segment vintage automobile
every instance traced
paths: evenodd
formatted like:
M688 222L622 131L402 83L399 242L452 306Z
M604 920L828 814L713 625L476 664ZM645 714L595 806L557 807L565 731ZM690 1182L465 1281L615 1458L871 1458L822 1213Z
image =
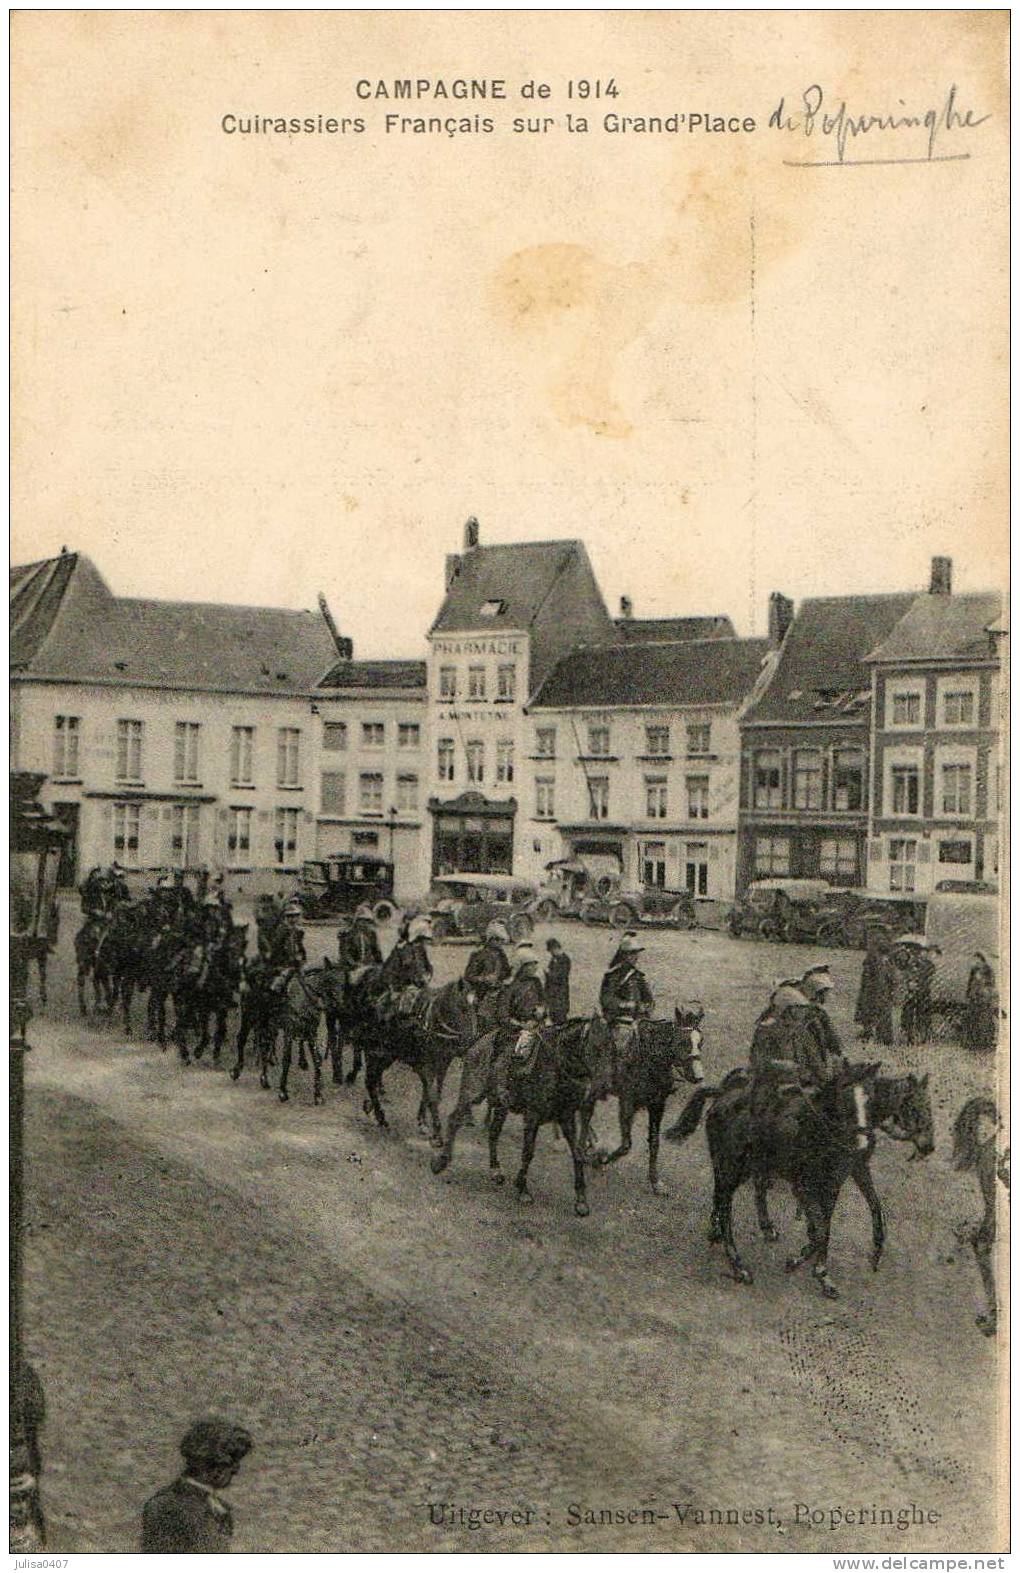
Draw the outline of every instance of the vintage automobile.
M668 890L655 885L643 886L637 889L621 889L618 883L609 880L608 887L600 893L594 893L582 902L579 914L583 922L590 924L607 923L616 928L626 928L641 925L659 925L691 929L698 926L694 896L687 890Z
M534 929L537 888L533 883L507 875L463 873L440 876L433 879L428 908L432 937L437 941L450 938L483 935L488 924L495 920L503 923L511 940L517 942L528 938Z
M818 879L768 878L752 882L743 899L735 904L729 915L729 930L734 937L751 936L774 941L810 943L839 947L845 943L842 893L833 890L826 881Z
M304 862L297 898L307 919L324 918L354 911L359 905L368 904L377 922L388 922L395 910L393 898L394 871L392 862L377 857L354 854L337 854L322 859Z
M536 917L543 921L550 921L558 917L580 916L583 905L595 898L602 899L609 895L619 883L608 874L595 872L579 859L560 859L546 864L547 878L539 887L534 909Z
M908 894L851 890L843 893L843 942L848 948L863 949L866 944L868 927L877 922L881 923L894 939L903 934L924 932L925 923L926 899Z

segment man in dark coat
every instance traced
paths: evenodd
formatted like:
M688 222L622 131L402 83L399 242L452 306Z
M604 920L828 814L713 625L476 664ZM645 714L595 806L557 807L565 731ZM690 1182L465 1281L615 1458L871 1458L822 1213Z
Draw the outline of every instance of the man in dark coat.
M381 964L383 959L371 909L366 906L359 906L355 913L352 925L342 936L338 936L338 955L341 962L348 970Z
M464 980L482 1003L488 996L501 989L510 977L512 969L503 947L507 937L506 932L500 924L493 922L487 928L483 944L474 950L469 957L464 972Z
M633 932L628 931L623 937L601 983L599 999L600 1009L610 1029L618 1063L626 1062L637 1053L639 1044L639 1021L650 1016L654 1005L652 991L636 960L644 951Z
M861 1028L861 1041L867 1043L873 1036L880 1045L891 1046L893 1042L893 998L895 983L895 965L892 959L890 937L884 926L875 925L868 929L867 943L854 1019Z
M546 1004L550 1021L555 1024L562 1024L569 1019L571 961L558 940L552 938L547 941L546 947L549 954L545 978L545 988Z
M195 1422L179 1444L185 1467L174 1482L155 1493L143 1506L141 1546L142 1554L221 1554L229 1552L233 1529L232 1508L218 1494L230 1484L253 1444L248 1431L228 1421L215 1417Z

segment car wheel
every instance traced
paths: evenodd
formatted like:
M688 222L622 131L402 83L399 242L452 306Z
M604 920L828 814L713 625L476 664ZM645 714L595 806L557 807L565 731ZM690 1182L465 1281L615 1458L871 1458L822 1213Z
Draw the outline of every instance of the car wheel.
M628 928L637 922L637 915L632 907L623 901L613 904L609 915L611 925L616 928Z
M536 909L536 915L540 921L545 922L553 921L558 915L559 910L556 904L553 900L547 898L538 903Z
M376 905L374 909L374 917L377 922L383 924L388 923L394 915L394 908L392 904L385 900L380 900Z
M579 916L582 922L588 925L593 925L602 921L605 915L602 904L595 901L586 901L580 908Z

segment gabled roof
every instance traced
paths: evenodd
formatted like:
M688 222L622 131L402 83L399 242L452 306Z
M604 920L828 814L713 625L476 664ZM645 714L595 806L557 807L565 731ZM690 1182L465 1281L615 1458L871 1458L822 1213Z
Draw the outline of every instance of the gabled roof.
M766 639L711 639L694 641L579 648L561 659L541 684L528 709L565 709L582 706L611 707L662 705L738 704L747 698L759 676L769 648Z
M997 591L961 595L923 594L916 597L913 603L888 634L867 656L867 660L877 662L966 660L995 658L989 633L999 632L1003 609L1003 598Z
M771 679L744 716L746 723L857 720L867 714L871 677L864 660L871 650L886 637L916 598L914 592L902 594L805 599L785 637Z
M524 630L529 629L558 578L576 554L586 555L583 543L577 540L474 546L456 559L454 575L430 632ZM482 609L489 603L499 607L493 615L484 615Z
M406 660L370 660L364 661L346 660L335 663L318 684L318 688L343 690L361 688L384 690L393 689L424 688L426 684L426 665L424 661Z
M90 601L100 606L112 599L110 591L90 561L79 554L63 551L60 556L10 568L10 641L9 664L12 669L24 669L37 655L49 635L66 599Z
M644 619L621 617L614 620L621 642L625 644L643 643L676 642L715 638L735 639L736 632L729 615L719 615Z
M19 606L19 671L28 675L79 681L93 680L172 688L275 693L307 692L315 686L324 670L337 660L332 637L319 613L260 607L120 598L113 596L90 562L78 554L66 554L75 559L61 597L47 589L38 599L39 611L30 614L27 603L33 583L41 585L48 577L42 563L12 574L12 617L16 599ZM63 557L49 560L54 581L67 572ZM44 606L50 615L44 632L40 628Z

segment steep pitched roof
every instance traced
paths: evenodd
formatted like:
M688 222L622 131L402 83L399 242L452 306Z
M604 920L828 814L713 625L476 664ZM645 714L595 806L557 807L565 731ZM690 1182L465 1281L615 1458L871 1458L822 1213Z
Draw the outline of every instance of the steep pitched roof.
M33 631L33 618L22 615L19 670L31 675L68 679L134 683L178 689L289 693L309 691L337 657L333 641L320 614L271 608L121 598L113 596L89 561L70 553L77 560L58 602L49 591L44 598L52 613L42 638ZM46 576L31 573L46 565L33 565L12 575L13 592L22 603L35 580Z
M641 705L686 705L739 703L747 697L758 678L768 651L767 639L727 639L713 638L695 641L592 647L575 650L560 660L540 686L528 709L564 709L578 706L621 707Z
M457 558L453 578L430 632L445 632L489 629L527 630L531 625L557 579L575 554L585 552L582 542L574 540L475 546ZM492 615L485 615L481 609L489 603L500 608Z
M918 596L888 634L867 656L867 660L877 662L967 659L987 659L992 655L989 634L1000 622L1003 610L1003 597L997 591L958 595L924 594Z
M913 593L805 599L785 637L772 677L744 718L747 723L803 721L825 722L860 718L866 711L871 676L864 662L868 653L889 634L915 599Z
M621 642L627 644L642 643L679 642L715 638L734 639L737 633L728 615L719 615L644 619L621 617L614 620Z
M391 689L424 688L426 684L426 663L421 660L393 660L341 661L334 664L318 684L318 688L345 690L355 688L363 688L384 690Z
M90 561L79 554L64 551L57 557L13 567L10 571L10 641L9 664L12 669L24 669L39 653L66 603L79 603L84 600L101 605L112 599L110 591Z

